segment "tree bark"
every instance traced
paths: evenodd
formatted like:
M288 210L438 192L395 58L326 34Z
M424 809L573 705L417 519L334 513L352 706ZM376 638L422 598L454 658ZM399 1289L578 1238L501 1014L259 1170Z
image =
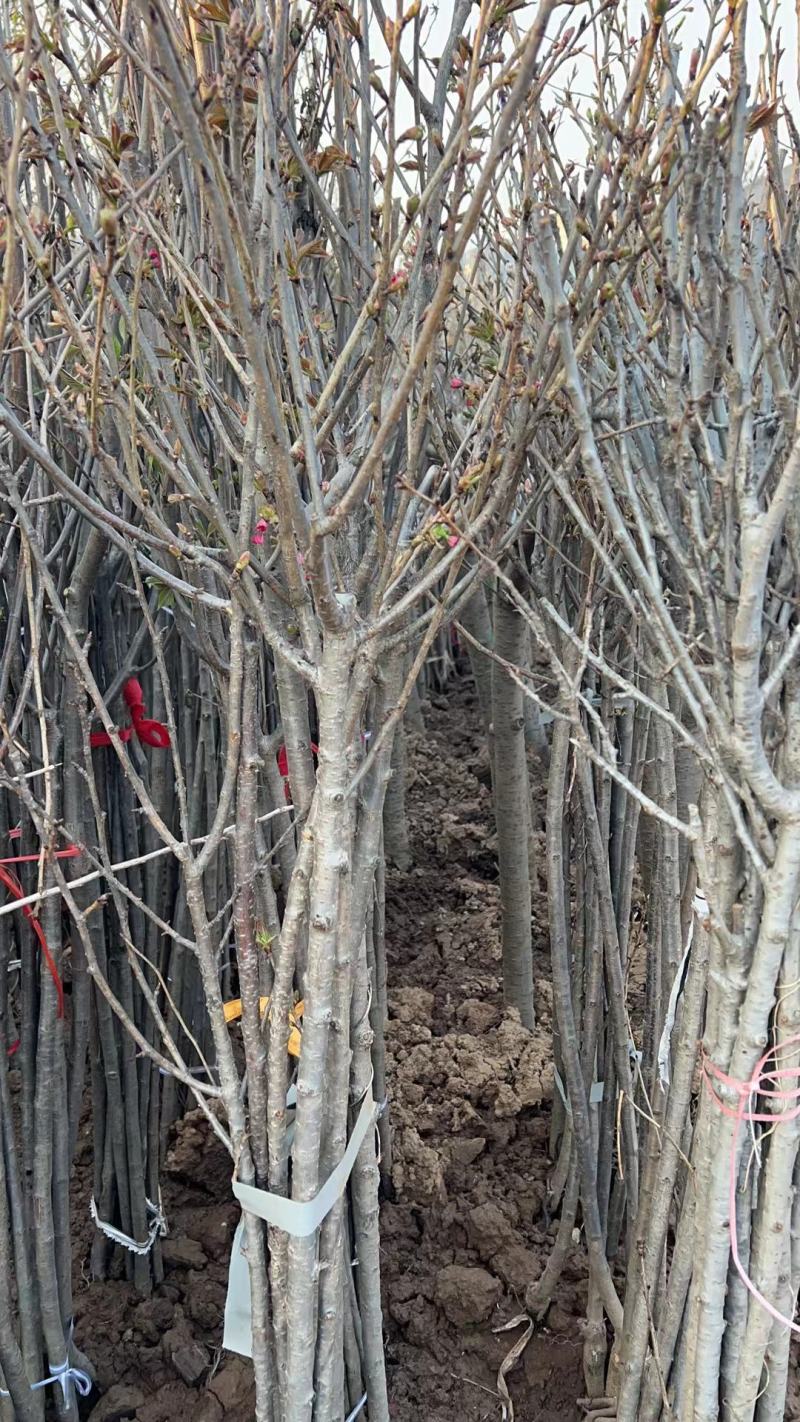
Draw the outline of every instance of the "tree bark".
M531 893L528 848L529 786L521 689L498 662L492 666L492 716L494 731L493 780L502 917L503 979L505 1001L519 1011L523 1025L532 1030L535 1021L531 923ZM515 666L524 665L528 632L527 624L518 611L503 595L498 595L495 606L495 649L499 657Z

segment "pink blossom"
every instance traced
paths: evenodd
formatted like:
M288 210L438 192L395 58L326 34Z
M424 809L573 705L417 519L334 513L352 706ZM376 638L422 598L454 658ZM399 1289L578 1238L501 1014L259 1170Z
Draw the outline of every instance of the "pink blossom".
M455 376L450 379L450 388L455 391L461 389L464 383L462 379Z
M459 537L454 534L447 537L447 542L449 547L453 548L458 545L459 541Z
M268 527L267 519L259 518L256 524L254 533L251 538L251 542L255 545L263 545L265 533Z
M153 247L148 252L148 257L151 267L156 270L160 269L162 265L160 255L157 248Z

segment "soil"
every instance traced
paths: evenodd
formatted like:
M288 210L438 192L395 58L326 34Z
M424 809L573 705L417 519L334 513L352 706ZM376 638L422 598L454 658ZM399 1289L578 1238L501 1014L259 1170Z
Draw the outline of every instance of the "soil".
M407 804L413 863L408 872L390 871L387 886L387 949L390 990L387 1047L393 1154L382 1214L382 1254L388 1375L392 1417L398 1422L479 1422L502 1417L496 1376L504 1358L523 1331L526 1287L541 1274L557 1227L547 1213L548 1144L553 1083L551 1039L552 1001L546 954L544 880L534 883L535 969L538 1021L533 1035L502 1005L499 912L487 755L476 705L465 695L424 705L426 732L409 734ZM76 1340L97 1371L97 1387L82 1412L96 1422L135 1417L138 1422L252 1422L251 1363L220 1349L230 1247L239 1212L230 1192L230 1161L202 1117L193 1111L177 1125L165 1166L162 1195L170 1233L162 1244L166 1278L151 1297L142 1299L125 1280L88 1281L92 1226L88 1214L91 1141L84 1135L75 1177L76 1279L75 1294ZM549 1311L507 1379L518 1422L558 1422L579 1417L585 1269L577 1246ZM522 1314L522 1323L508 1331L497 1331Z

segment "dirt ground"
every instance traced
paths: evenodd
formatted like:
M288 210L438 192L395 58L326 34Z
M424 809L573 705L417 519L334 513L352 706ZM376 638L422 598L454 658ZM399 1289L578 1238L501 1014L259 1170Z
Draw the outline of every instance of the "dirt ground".
M533 1036L502 1010L498 895L486 755L475 707L465 696L425 706L426 733L409 736L408 811L414 863L406 874L391 873L387 893L387 944L390 988L387 1045L393 1138L392 1197L382 1205L382 1252L388 1373L392 1416L399 1422L476 1422L501 1417L497 1369L521 1331L495 1331L524 1310L525 1287L541 1273L556 1229L547 1212L549 1104L552 1098L551 999L544 933L536 946L537 1029ZM91 1147L86 1136L76 1176L75 1227L80 1231L75 1291L76 1340L97 1369L98 1385L83 1413L95 1422L134 1417L140 1422L252 1422L251 1364L220 1348L230 1246L239 1211L230 1194L230 1164L221 1146L194 1112L179 1125L167 1162L162 1193L170 1230L162 1245L167 1278L150 1299L141 1299L125 1281L88 1282L87 1270L92 1228L85 1195ZM519 1422L558 1422L579 1416L583 1266L578 1249L566 1268L556 1299L508 1380ZM542 877L535 888L534 921L547 921Z

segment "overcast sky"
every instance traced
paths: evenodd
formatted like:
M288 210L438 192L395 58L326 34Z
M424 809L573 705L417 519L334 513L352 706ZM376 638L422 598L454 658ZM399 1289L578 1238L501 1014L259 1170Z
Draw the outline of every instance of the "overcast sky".
M775 29L781 32L781 47L786 51L782 64L784 96L796 120L800 121L800 67L797 56L797 28L794 0L767 0L767 5L776 14ZM669 22L670 33L674 34L678 15L683 16L683 20L676 42L681 49L679 72L684 79L688 71L690 54L699 38L707 30L707 8L700 0L688 0L684 5L671 7ZM423 47L427 55L437 56L449 31L453 0L428 0L424 32L428 37ZM748 11L747 38L748 77L752 96L756 88L763 49L763 33L757 0L750 0ZM580 135L575 125L564 125L560 135L564 156L580 161L582 156ZM620 9L627 9L629 34L636 37L640 36L640 17L648 12L645 0L620 0ZM573 92L591 92L593 81L591 60L578 58L576 66L577 73ZM410 102L402 86L398 98L398 129L411 125L414 120ZM388 57L377 25L371 46L374 58L379 63ZM514 17L521 29L534 16L536 6L534 1L516 13ZM390 0L386 5L387 14L394 15L395 7ZM556 24L560 24L563 14L561 10L556 13ZM566 66L562 77L567 78L569 70ZM717 5L717 14L723 13L723 7Z

